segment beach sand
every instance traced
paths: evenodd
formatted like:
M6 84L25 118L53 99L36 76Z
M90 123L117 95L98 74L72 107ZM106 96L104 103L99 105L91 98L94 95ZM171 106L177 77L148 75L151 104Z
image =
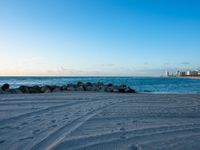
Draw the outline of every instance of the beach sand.
M34 94L12 95L14 94L0 95L0 150L43 150L47 149L66 150L76 150L80 149L89 150L123 150L152 149L182 149L200 149L200 95L196 95L152 94L123 94L87 92L68 92L64 93Z

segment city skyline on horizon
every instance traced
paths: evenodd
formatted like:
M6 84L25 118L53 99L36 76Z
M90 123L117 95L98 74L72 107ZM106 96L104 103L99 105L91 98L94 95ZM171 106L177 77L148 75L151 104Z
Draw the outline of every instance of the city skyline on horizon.
M88 0L83 1L79 0L69 1L60 0L56 1L50 0L39 1L39 0L30 1L22 0L17 1L12 0L0 1L0 76L99 76L159 76L165 73L166 70L173 72L177 70L200 70L200 32L199 28L200 24L200 2L193 0L175 0L165 0L161 1L153 0L150 1L146 0L121 1L107 0L96 1Z

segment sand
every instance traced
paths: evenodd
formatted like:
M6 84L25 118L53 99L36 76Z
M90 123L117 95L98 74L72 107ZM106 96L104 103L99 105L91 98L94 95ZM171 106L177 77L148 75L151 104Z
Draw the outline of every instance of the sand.
M114 150L165 149L167 150L172 149L200 149L200 95L196 95L144 94L120 94L106 93L84 92L69 92L65 93L52 93L48 94L0 95L0 150L46 150L50 149L61 150L76 150L80 149L89 150Z

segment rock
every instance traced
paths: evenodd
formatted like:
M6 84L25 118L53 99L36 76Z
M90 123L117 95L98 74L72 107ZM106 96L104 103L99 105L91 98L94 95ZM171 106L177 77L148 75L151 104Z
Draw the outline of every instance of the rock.
M4 92L0 87L0 94L4 94Z
M44 86L42 87L41 87L40 91L43 93L50 93L51 92L51 88L50 90L49 86Z
M86 86L85 89L87 91L98 91L98 87L91 85L90 86Z
M76 91L76 88L77 86L73 84L68 84L67 86L67 90L70 91Z
M53 85L49 85L48 88L52 91L59 86Z
M63 91L67 91L68 89L68 88L65 84L63 87L62 85L60 89Z
M78 88L77 86L77 91L85 91L86 90L85 86L79 86Z
M40 87L38 86L34 86L32 87L28 87L29 93L41 93Z
M99 92L104 92L107 87L104 85L103 85L99 87Z
M110 87L114 85L113 84L110 83L106 86Z
M52 92L61 92L61 88L59 87L55 87Z
M107 92L112 92L119 93L117 92L126 93L135 93L135 90L134 90L129 87L125 85L116 86L110 83L111 84L104 85L104 84L100 82L94 83L86 82L88 83L83 83L79 81L75 84L69 84L62 86L50 85L52 86L46 85L41 87L36 85L37 86L20 86L19 88L13 89L9 89L9 84L4 84L0 89L0 94L5 93L11 93L15 94L26 93L48 93L53 92L70 91L90 91Z
M119 92L119 87L117 86L113 86L112 88L112 92Z
M77 86L80 87L78 86L83 86L84 84L83 83L79 81L78 83L77 81Z
M9 89L10 87L10 86L7 82L5 85L4 83L1 87L2 90L5 91Z
M113 88L110 86L111 87L106 87L104 91L107 92L113 92Z
M153 91L148 90L144 90L145 93L151 92Z
M22 91L18 89L10 89L6 92L13 94L22 94Z
M23 93L29 93L29 87L25 86L20 86L18 89Z
M95 86L99 87L99 88L105 85L101 82L97 82L96 84L95 82Z
M129 87L128 87L126 88L125 89L125 93L135 93L137 92Z
M88 83L87 81L86 86L92 86L93 84L89 82Z

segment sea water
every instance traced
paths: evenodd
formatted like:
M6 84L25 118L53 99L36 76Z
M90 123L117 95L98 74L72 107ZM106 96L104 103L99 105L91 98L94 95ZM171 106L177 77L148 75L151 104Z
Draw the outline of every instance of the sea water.
M106 84L108 83L117 84L115 85L125 84L131 87L137 91L138 92L142 92L163 93L200 93L200 79L184 78L176 78L154 77L0 77L0 85L5 83L9 83L13 88L22 85L32 86L33 85L64 85L70 83L75 83L78 81L95 83L96 82L102 82Z

